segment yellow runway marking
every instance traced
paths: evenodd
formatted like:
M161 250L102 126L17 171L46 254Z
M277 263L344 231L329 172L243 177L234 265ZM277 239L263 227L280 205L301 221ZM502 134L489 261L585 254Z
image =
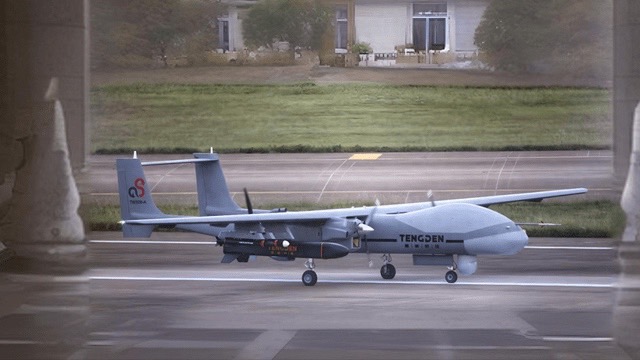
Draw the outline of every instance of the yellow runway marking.
M349 159L350 160L376 160L381 157L382 154L370 153L361 153L357 154L353 154Z

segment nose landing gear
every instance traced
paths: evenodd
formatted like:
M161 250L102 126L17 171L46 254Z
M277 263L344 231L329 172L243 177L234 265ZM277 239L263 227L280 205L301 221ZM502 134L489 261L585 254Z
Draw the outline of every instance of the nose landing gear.
M396 276L396 271L395 267L391 263L392 259L390 254L384 254L382 257L383 261L383 265L380 270L380 273L383 279L392 279Z
M448 283L454 283L456 282L458 277L457 273L453 270L449 270L445 275L445 279L447 282Z
M457 270L457 265L455 261L453 261L451 266L448 267L449 271L445 274L445 278L446 282L451 284L456 282L458 278L458 276L455 270Z

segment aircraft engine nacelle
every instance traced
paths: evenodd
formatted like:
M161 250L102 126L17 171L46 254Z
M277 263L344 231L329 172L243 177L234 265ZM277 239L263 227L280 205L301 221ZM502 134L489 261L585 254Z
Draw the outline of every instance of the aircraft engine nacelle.
M327 221L321 229L322 233L322 241L343 241L351 238L358 235L358 227L362 222L357 219L333 218Z
M477 261L477 257L475 256L463 255L459 255L456 262L458 271L464 275L470 275L476 272L478 266Z

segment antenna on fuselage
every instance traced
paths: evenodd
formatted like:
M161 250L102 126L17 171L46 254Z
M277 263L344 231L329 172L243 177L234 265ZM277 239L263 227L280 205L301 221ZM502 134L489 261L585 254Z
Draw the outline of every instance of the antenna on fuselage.
M253 214L253 208L248 192L247 188L243 188L244 195L245 197L245 201L247 208L248 215L249 214Z
M429 190L427 194L428 199L431 201L432 207L435 207L436 205L434 199L433 193L432 190Z

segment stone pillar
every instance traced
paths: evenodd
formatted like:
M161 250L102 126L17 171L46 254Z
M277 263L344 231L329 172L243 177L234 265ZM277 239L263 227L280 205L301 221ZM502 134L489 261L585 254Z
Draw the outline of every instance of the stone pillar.
M638 216L640 193L640 164L640 108L636 108L640 100L640 43L636 40L640 39L640 2L636 0L614 0L614 147L614 187L619 190L625 189L622 197L621 204L627 214L627 225L619 249L619 259L622 270L620 277L616 305L614 311L614 335L619 345L634 359L640 359L640 242L638 235L640 220ZM636 152L632 155L632 145ZM635 129L633 127L635 110Z
M74 235L64 239L68 224L51 225L47 216L59 219L77 205L72 198L67 196L64 203L51 203L64 197L64 193L78 195L68 162L76 169L84 167L88 136L85 125L88 118L89 92L88 79L88 0L63 0L49 1L27 0L0 0L0 240L11 249L15 248L20 257L40 261L60 261L63 253L74 259L82 258L85 252L83 240ZM48 99L43 99L53 77L57 79ZM37 169L56 163L54 173ZM34 231L35 224L46 224L48 231ZM66 124L65 134L55 133L54 126L64 129ZM37 196L33 191L35 186L42 190ZM33 226L16 222L29 220ZM25 233L15 229L23 225ZM52 142L54 133L57 138L56 144ZM41 188L40 182L48 185ZM63 141L65 150L61 150Z
M613 126L614 134L613 144L614 158L614 186L618 191L622 191L626 178L629 165L629 157L631 149L631 136L634 110L640 99L640 47L637 42L640 37L640 2L636 0L614 0L614 81L613 112L614 122Z
M81 222L77 214L78 196L71 170L69 155L76 170L84 166L86 147L85 122L88 117L88 0L0 0L0 239L11 250L3 252L0 244L0 263L14 248L17 256L1 265L0 276L0 358L84 358L89 308L89 285L84 273L84 236ZM48 87L51 91L45 100Z
M636 107L632 135L632 144L630 158L630 163L626 182L621 200L621 206L627 216L627 223L622 238L622 242L635 243L640 243L640 151L640 104Z
M28 0L0 0L0 113L1 117L0 130L0 157L10 154L14 160L10 164L0 161L0 175L7 174L6 168L15 167L21 157L20 140L29 136L35 104L40 103L52 77L57 77L60 82L59 98L64 105L71 160L75 170L85 166L85 158L88 151L88 134L86 124L89 117L89 93L88 0L60 0L50 1Z
M16 173L15 182L7 213L0 224L0 239L20 257L45 263L70 263L81 266L86 252L83 224L77 212L80 202L80 198L72 172L66 136L64 112L61 102L57 99L58 89L58 80L54 78L50 83L47 93L39 104L34 107L32 133L24 142L24 164Z
M619 258L622 270L619 280L619 285L616 306L614 313L615 337L622 348L629 354L632 359L640 359L640 104L635 112L634 128L633 132L632 150L627 180L621 200L621 205L627 216L627 224L619 248Z

